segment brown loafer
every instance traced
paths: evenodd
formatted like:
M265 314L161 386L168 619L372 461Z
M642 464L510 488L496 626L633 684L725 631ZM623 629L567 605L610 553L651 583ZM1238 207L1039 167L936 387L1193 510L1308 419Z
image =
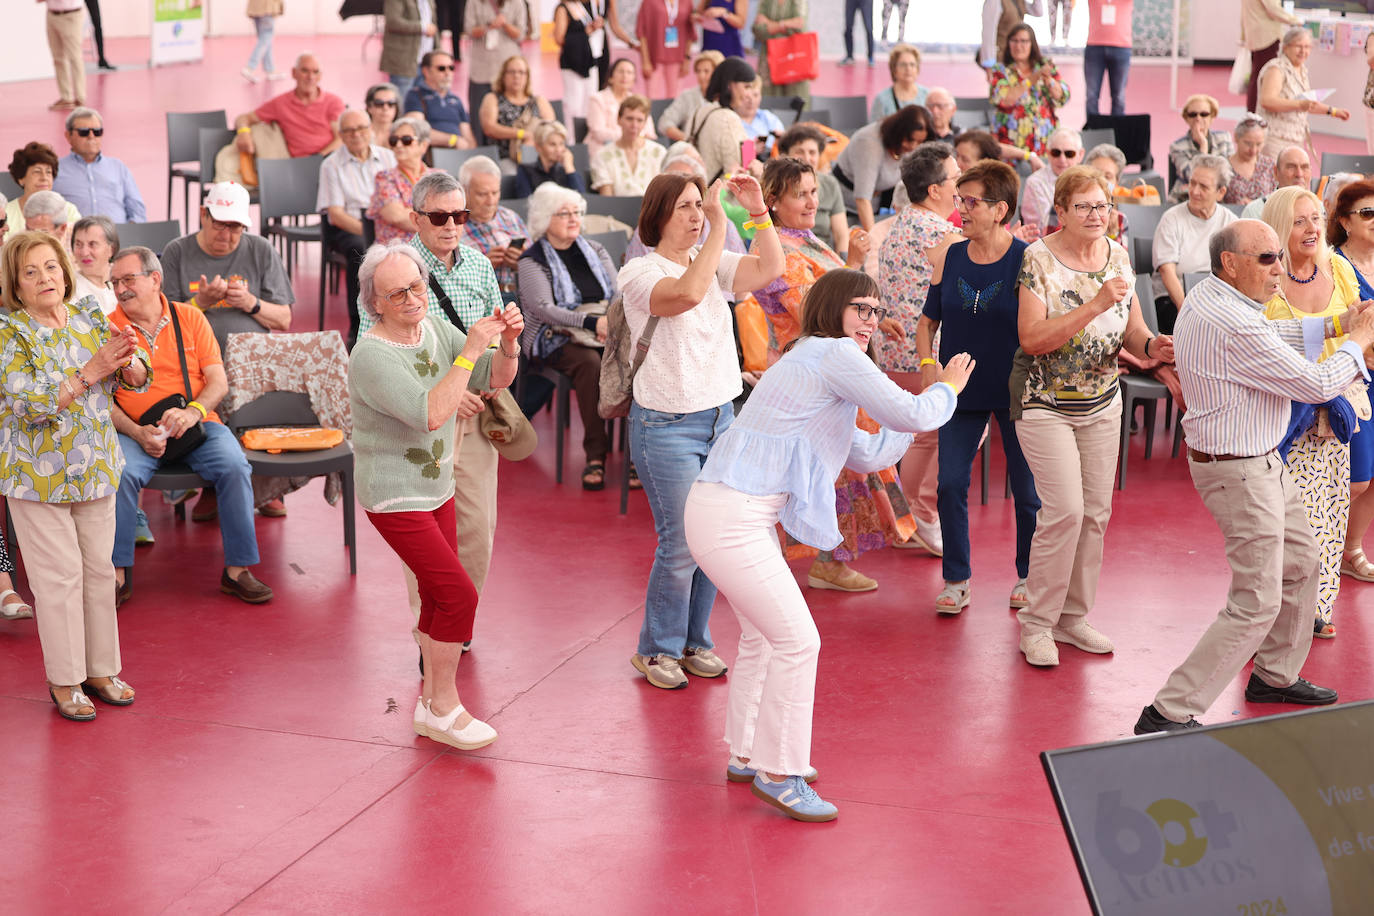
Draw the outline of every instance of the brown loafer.
M256 604L267 602L273 597L273 592L268 586L257 580L250 570L245 570L235 579L230 578L226 569L222 573L220 588L223 593L231 595L247 603Z
M82 722L95 720L96 716L96 710L79 685L70 687L70 692L68 700L58 700L55 693L56 687L50 684L49 693L60 715L68 720Z
M283 499L278 498L271 500L259 507L258 511L262 516L274 518L285 517L287 512Z
M135 692L132 687L117 676L110 676L106 684L98 684L89 679L82 685L90 694L105 703L116 706L128 706L133 704L135 700Z
M216 492L212 489L207 488L202 491L201 496L192 510L191 515L192 520L196 522L207 522L217 519L218 513Z

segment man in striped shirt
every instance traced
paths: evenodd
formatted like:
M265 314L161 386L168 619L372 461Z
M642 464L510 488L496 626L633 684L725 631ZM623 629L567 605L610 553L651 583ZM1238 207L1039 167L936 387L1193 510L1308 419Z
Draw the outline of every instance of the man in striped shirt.
M1275 449L1287 431L1292 401L1320 404L1342 393L1356 378L1368 378L1364 355L1374 341L1374 307L1355 306L1339 317L1266 321L1262 305L1278 291L1283 269L1279 239L1267 223L1242 219L1216 232L1209 245L1212 274L1187 294L1174 333L1176 364L1188 408L1183 420L1193 483L1224 535L1232 579L1226 605L1181 666L1174 671L1135 725L1135 734L1199 727L1193 716L1203 714L1253 655L1256 661L1244 695L1248 701L1323 705L1336 702L1336 691L1314 685L1299 676L1311 646L1319 553L1298 493ZM1302 355L1306 349L1319 349L1320 340L1345 333L1350 338L1327 360L1313 364Z

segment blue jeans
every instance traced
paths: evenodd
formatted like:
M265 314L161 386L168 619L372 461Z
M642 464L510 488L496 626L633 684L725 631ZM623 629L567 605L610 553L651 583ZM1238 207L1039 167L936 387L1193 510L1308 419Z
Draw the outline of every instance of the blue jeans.
M388 81L396 87L398 98L397 117L404 115L404 105L407 94L419 77L415 74L406 75L388 74ZM388 138L380 138L379 143L385 143Z
M658 542L646 592L645 614L637 651L644 656L664 655L681 659L686 647L713 649L708 624L717 589L692 558L685 536L684 515L688 493L706 460L712 445L734 420L733 403L727 402L719 407L686 414L660 412L632 404L629 416L631 454L653 514Z
M273 44L275 21L275 17L269 16L253 17L257 39L246 66L247 70L254 71L261 62L264 72L269 74L275 72L273 57Z
M997 420L1010 477L1016 520L1016 570L1019 579L1027 577L1030 550L1040 504L1032 475L1022 451L1008 409L1003 408L994 410L956 411L950 421L940 428L937 503L944 543L942 567L944 581L963 582L971 577L968 501L972 470L981 437L990 415Z
M1086 94L1085 103L1086 114L1090 116L1099 114L1099 100L1104 70L1110 82L1111 100L1111 115L1115 117L1126 115L1125 92L1132 52L1130 48L1096 45L1087 45L1084 54L1084 73Z
M845 17L844 40L846 52L846 58L854 58L853 21L856 11L860 15L864 26L867 43L867 58L870 63L874 60L874 38L872 18L872 0L845 0Z
M204 422L207 439L183 459L190 468L215 487L225 566L253 566L259 562L253 514L254 510L250 465L234 435L221 423ZM117 567L131 567L134 563L134 532L139 495L157 469L158 459L148 455L134 439L119 433L125 464L116 499L116 528L112 564Z

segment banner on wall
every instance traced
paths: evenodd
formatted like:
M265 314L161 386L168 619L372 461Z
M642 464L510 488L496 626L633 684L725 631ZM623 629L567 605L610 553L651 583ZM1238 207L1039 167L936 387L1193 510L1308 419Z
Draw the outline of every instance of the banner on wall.
M151 45L150 64L154 66L165 64L201 60L203 56L204 20L203 0L154 0Z

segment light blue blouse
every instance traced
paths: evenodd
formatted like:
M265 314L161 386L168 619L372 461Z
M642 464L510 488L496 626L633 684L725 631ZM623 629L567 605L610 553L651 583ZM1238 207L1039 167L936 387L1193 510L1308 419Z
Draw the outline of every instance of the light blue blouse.
M697 480L720 483L751 495L789 494L779 520L795 539L820 549L832 549L842 543L835 511L835 481L843 466L864 473L888 468L899 460L913 441L911 433L937 429L953 415L957 396L951 385L936 384L918 396L905 391L889 379L850 338L805 338L801 340L765 373L739 415L711 451ZM884 428L872 435L855 426L858 406Z

